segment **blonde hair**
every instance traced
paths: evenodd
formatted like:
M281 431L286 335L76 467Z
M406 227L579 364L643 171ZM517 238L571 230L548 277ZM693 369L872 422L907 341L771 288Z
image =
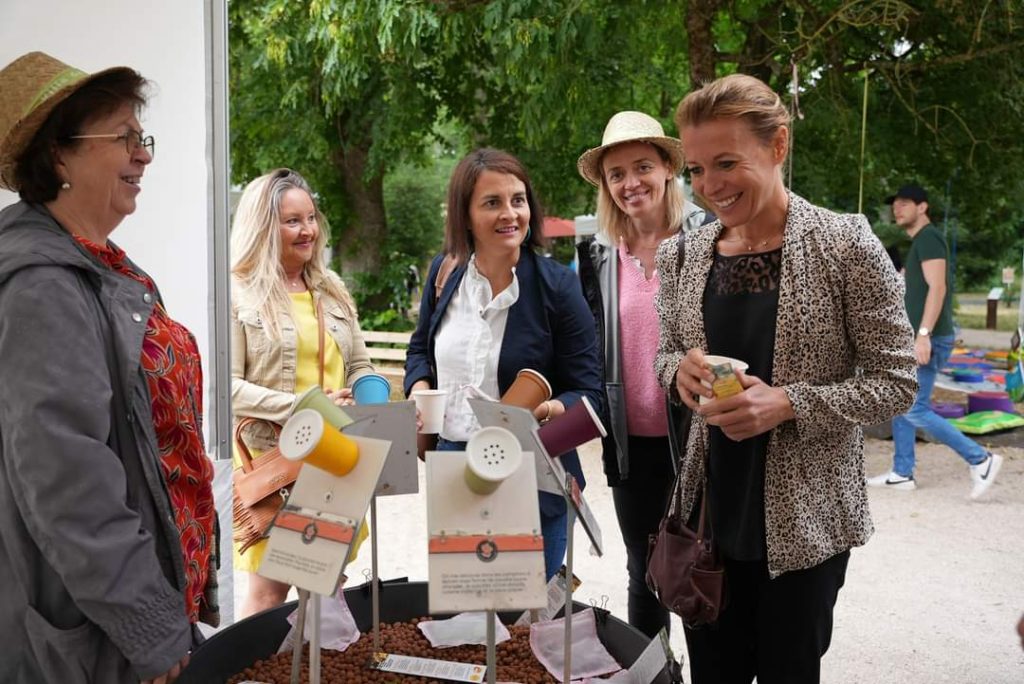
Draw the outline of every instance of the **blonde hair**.
M780 127L790 125L791 118L781 99L767 84L752 76L741 74L734 74L717 79L686 95L678 105L674 120L680 134L684 127L697 125L717 119L730 118L741 118L748 124L752 132L766 145L770 145Z
M597 212L598 231L605 236L612 245L617 244L620 239L628 238L632 227L632 222L629 216L618 207L610 193L602 170L600 174L600 184L598 188ZM660 159L670 167L670 174L665 190L665 218L666 226L674 231L681 227L684 219L685 199L682 188L671 170L672 165L668 154L658 145L647 142L657 150ZM602 159L598 160L598 168L602 169L603 154Z
M230 240L231 273L237 278L231 293L237 300L258 311L271 339L280 339L280 315L291 312L291 300L284 285L284 272L281 262L280 207L283 196L288 190L298 189L307 193L313 202L319 230L313 246L313 257L303 268L303 278L308 287L314 285L341 302L353 319L356 314L354 302L341 279L328 269L323 255L329 232L328 220L322 213L308 184L300 174L287 168L281 168L253 180L244 189L234 216Z

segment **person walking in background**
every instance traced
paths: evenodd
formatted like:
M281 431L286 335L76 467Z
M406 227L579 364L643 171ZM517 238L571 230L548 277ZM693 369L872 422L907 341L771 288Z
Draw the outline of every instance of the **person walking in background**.
M988 451L959 431L931 408L931 396L937 375L949 359L954 343L951 288L952 276L947 267L948 251L944 237L928 218L928 193L917 184L901 186L896 193L885 201L892 206L895 223L905 230L911 242L905 263L905 306L911 324L917 332L914 347L917 364L918 391L910 412L892 419L894 454L892 471L868 479L868 485L903 491L916 490L914 474L916 429L921 428L952 449L968 463L972 486L970 497L975 500L989 490L1001 469L1003 457Z
M656 532L671 492L674 472L668 437L666 397L653 371L659 335L654 300L660 282L654 256L663 240L673 238L684 226L699 227L705 212L685 199L676 176L684 163L681 141L665 135L660 122L643 113L627 111L614 114L605 128L601 145L585 152L578 160L578 169L583 178L598 188L598 236L577 244L580 278L602 342L607 435L603 442L603 461L627 555L629 623L652 638L669 625L669 614L646 584L648 536Z
M694 411L688 443L680 465L681 513L695 525L705 474L712 534L724 563L726 600L715 626L685 630L694 684L814 683L820 679L820 659L831 643L833 610L853 547L864 544L873 532L864 480L862 427L909 408L915 391L912 333L902 306L900 280L882 246L863 216L838 214L813 205L784 187L781 171L789 150L789 113L775 92L755 77L732 74L685 96L675 114L694 191L719 220L678 240L664 240L656 257L662 285L655 302L662 327L655 369L662 385ZM707 353L733 357L749 364L749 373L738 373L743 392L715 400Z
M408 346L404 386L407 397L413 390L437 388L448 391L444 422L437 450L462 450L468 438L481 428L467 401L476 391L496 399L504 394L522 368L536 369L549 381L554 395L535 409L534 416L542 421L555 417L585 396L597 412L602 410L601 378L594 324L576 275L568 268L541 255L543 215L526 171L519 159L503 151L483 147L470 153L457 164L449 182L444 249L433 261L424 284L417 327ZM546 574L549 579L558 571L566 550L567 509L563 496L543 492L539 494ZM585 482L577 453L573 450L558 459L583 490ZM448 269L448 276L438 279L442 268Z
M375 372L364 343L352 297L339 276L327 268L323 253L330 230L304 177L284 167L251 181L243 191L233 222L231 238L232 311L232 408L236 426L242 418L258 419L244 426L240 435L254 459L277 444L276 426L282 426L290 415L298 395L323 380L323 390L341 406L353 403L350 385L361 376ZM234 569L249 572L248 592L237 617L241 618L284 603L290 586L256 574L267 542L240 527L236 509ZM363 523L352 556L368 533ZM325 332L321 356L319 328ZM235 467L241 467L236 444Z
M38 51L20 57L0 72L0 186L18 192L22 200L0 212L0 453L0 634L0 681L22 684L55 683L168 684L186 667L190 650L202 641L195 623L219 624L216 579L218 539L212 485L213 467L205 452L202 429L203 383L199 351L192 333L168 314L154 281L108 238L132 212L156 145L138 121L148 83L135 69L116 67L89 75Z

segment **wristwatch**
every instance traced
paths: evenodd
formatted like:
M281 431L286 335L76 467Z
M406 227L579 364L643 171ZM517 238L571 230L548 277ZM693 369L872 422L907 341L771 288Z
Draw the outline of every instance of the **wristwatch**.
M926 337L930 335L930 331L928 327L922 326L917 331L918 336L922 336Z

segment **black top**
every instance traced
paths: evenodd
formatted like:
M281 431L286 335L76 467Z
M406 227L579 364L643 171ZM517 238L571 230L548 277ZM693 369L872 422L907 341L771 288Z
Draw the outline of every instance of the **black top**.
M781 249L763 253L723 256L716 253L703 295L703 316L709 353L731 357L749 363L748 373L770 384L774 352L778 295L782 253ZM738 560L757 560L766 557L764 510L765 460L770 432L739 442L728 439L718 427L709 426L709 512L717 545L725 556Z

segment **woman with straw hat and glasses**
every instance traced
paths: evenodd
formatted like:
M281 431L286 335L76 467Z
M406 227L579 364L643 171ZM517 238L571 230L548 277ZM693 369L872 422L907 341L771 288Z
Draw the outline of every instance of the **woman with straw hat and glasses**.
M683 255L676 240L663 244L656 262L666 273L656 302L661 326L656 368L661 384L695 412L687 448L681 463L682 515L694 518L707 477L707 510L725 572L725 604L714 626L685 630L694 684L819 682L820 660L831 640L833 606L844 581L850 548L864 544L872 533L865 486L861 426L882 421L905 410L913 402L916 386L913 335L904 310L900 277L863 216L837 213L813 205L784 187L781 171L789 150L789 114L770 87L750 76L732 74L685 96L675 114L694 190L719 220L686 237ZM715 400L705 353L730 357L750 365L738 374L741 392Z
M0 391L0 551L0 630L7 642L0 658L0 682L170 682L179 675L197 638L196 622L216 624L215 567L217 544L210 463L205 454L201 429L202 381L198 346L189 331L170 317L152 280L108 237L135 208L144 172L153 158L154 138L144 135L137 117L148 82L129 67L116 67L89 75L38 51L18 58L0 72L0 186L19 192L21 201L0 211L0 354L4 368Z
M641 112L625 111L615 114L606 125L601 145L584 152L577 164L582 177L598 188L598 236L578 244L579 272L603 345L608 435L603 441L604 466L627 553L629 623L651 637L670 625L668 612L646 586L648 536L657 531L673 481L665 396L652 369L659 335L653 299L660 283L654 257L659 245L685 228L697 228L705 218L702 209L684 199L683 190L676 178L684 160L680 140L665 136L660 122Z

